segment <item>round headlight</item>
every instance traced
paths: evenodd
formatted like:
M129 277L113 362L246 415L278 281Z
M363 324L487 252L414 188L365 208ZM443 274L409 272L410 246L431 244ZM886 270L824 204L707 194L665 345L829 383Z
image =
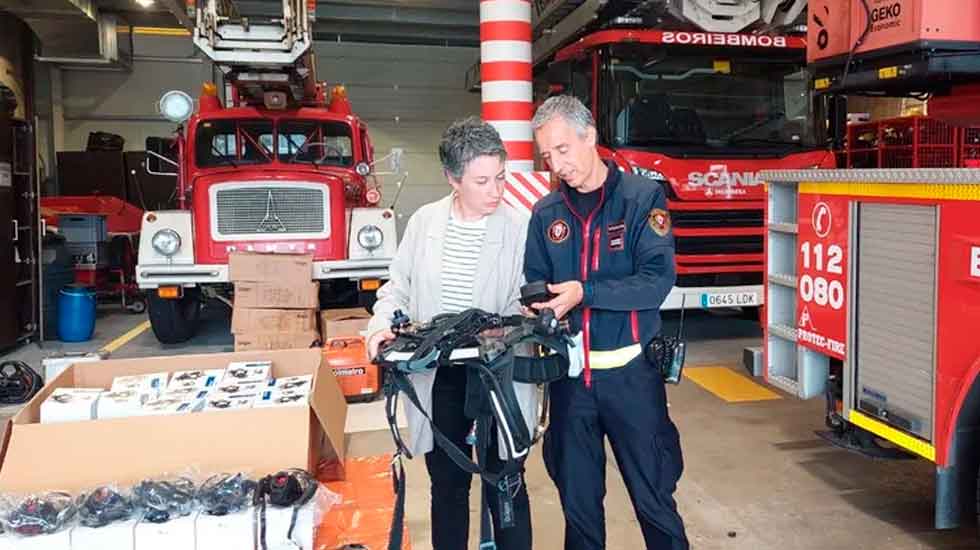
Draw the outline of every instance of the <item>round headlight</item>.
M170 257L176 254L180 248L181 244L181 239L178 233L172 229L163 229L154 234L151 241L152 246L159 254Z
M380 247L382 244L384 239L383 232L376 226L372 225L368 225L361 228L358 232L357 239L360 246L368 250L373 250Z
M365 177L370 174L371 169L369 165L365 162L359 162L355 167L356 173L363 177Z
M167 120L173 123L182 123L190 117L193 111L194 104L193 100L187 93L177 90L166 92L161 98L159 104L159 111Z

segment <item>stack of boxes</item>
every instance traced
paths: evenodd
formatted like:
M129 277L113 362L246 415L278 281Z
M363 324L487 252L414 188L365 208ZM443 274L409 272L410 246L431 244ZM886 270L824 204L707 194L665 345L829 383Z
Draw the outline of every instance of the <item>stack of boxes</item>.
M319 307L319 284L312 280L312 256L247 253L232 253L229 258L229 276L235 287L234 307L232 319L232 331L235 336L235 351L242 351L308 348L320 341L317 329L317 314Z

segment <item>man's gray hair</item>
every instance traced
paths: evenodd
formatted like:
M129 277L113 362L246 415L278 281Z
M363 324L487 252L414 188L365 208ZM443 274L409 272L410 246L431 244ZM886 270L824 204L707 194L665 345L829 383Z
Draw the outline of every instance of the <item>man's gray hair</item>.
M475 159L482 156L495 156L500 158L502 162L506 161L507 155L502 139L497 131L493 126L477 117L471 116L453 123L444 131L439 147L439 157L444 170L455 179L461 179L466 166Z
M584 136L588 128L595 128L596 124L589 109L576 97L569 95L558 95L549 98L537 109L531 122L532 130L538 130L556 116L560 116L568 123L574 127L580 136Z

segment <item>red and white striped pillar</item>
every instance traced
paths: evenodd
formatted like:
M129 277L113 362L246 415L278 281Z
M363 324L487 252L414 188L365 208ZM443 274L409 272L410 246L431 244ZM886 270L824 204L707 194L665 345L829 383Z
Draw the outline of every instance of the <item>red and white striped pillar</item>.
M482 118L494 126L500 134L508 153L507 172L533 172L533 137L530 124L533 113L532 80L532 50L531 5L528 0L480 0L481 74Z

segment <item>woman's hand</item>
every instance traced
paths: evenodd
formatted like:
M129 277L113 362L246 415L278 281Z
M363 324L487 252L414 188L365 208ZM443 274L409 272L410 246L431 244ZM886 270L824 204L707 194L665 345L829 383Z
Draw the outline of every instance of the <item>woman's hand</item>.
M395 334L389 329L383 329L376 332L369 337L367 341L369 359L373 361L377 355L380 347L382 343L395 339Z

